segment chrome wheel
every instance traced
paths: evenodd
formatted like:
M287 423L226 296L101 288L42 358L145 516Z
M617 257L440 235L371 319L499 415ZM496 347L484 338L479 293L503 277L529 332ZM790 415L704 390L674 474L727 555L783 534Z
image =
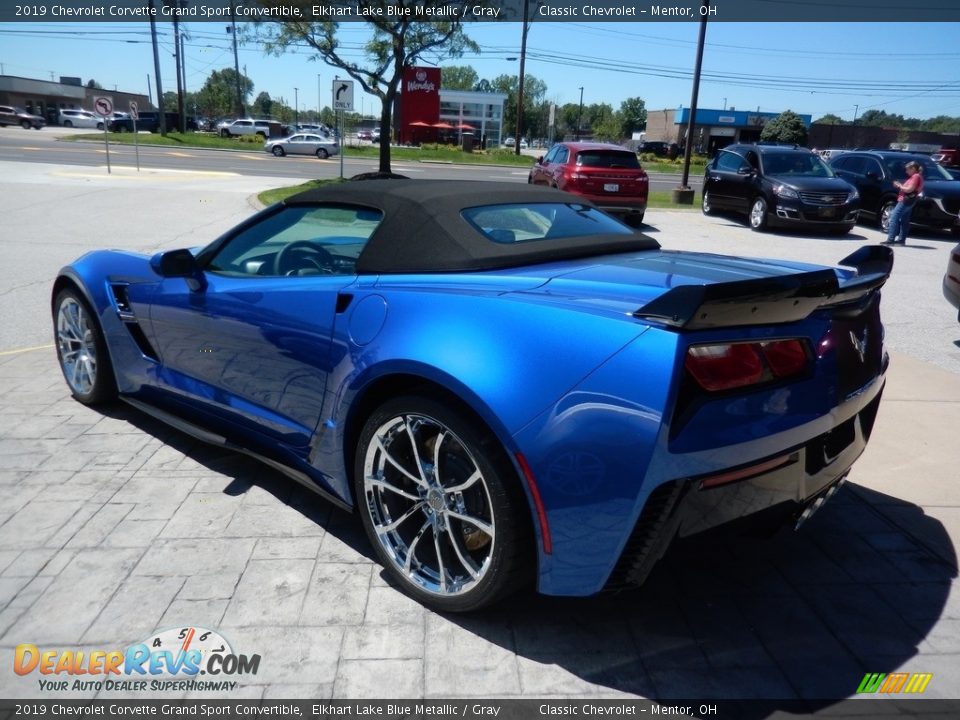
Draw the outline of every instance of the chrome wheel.
M58 309L56 326L58 355L65 378L74 394L85 396L91 394L95 386L97 378L97 353L95 332L88 314L83 306L70 294L62 299Z
M887 233L889 231L891 215L897 204L891 202L887 202L881 207L879 218L879 226L883 233Z
M712 213L713 209L711 203L708 191L704 190L702 196L702 211L704 215L708 215Z
M395 571L416 588L435 596L452 597L468 593L485 579L497 548L497 526L487 478L469 449L451 429L431 416L410 413L391 417L377 427L367 445L363 465L363 504L380 548Z
M763 197L757 197L752 204L749 216L749 221L750 227L754 230L764 230L767 224L767 203Z
M92 405L114 399L117 394L117 388L108 351L98 319L92 312L87 303L76 289L68 287L58 291L52 304L55 344L60 367L73 396L82 403Z

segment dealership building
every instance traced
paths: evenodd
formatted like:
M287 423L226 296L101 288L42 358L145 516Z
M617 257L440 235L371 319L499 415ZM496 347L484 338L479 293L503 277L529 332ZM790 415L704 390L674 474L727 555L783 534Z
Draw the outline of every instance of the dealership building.
M698 108L694 119L693 138L695 150L712 156L718 149L737 142L758 142L765 123L779 116L781 112L739 111L734 108L720 110ZM652 110L648 112L645 140L684 144L691 109L682 107L675 109ZM800 114L800 118L809 130L813 116Z

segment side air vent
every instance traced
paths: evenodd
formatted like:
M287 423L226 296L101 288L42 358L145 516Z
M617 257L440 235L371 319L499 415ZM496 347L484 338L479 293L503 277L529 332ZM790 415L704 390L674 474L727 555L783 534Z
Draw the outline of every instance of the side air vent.
M119 317L143 356L155 362L159 362L159 358L139 324L128 297L128 284L111 284L110 289L113 301Z

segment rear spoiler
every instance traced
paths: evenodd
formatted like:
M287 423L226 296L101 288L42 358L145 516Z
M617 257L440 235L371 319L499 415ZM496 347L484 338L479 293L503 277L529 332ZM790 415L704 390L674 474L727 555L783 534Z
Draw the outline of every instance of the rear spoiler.
M687 285L675 287L633 313L635 318L655 321L674 328L692 330L787 323L802 320L819 308L841 305L862 299L886 283L893 266L893 251L888 247L873 245L863 247L840 261L840 265L854 269L857 275L840 283L835 270L827 269L773 277L706 285Z

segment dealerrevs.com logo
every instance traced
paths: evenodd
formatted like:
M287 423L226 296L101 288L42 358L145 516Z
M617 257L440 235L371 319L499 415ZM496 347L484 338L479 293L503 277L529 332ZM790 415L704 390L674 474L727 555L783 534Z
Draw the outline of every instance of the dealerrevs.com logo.
M199 627L182 627L158 632L148 639L122 650L103 650L81 651L40 648L36 644L24 643L16 646L14 656L14 672L21 677L39 673L38 683L40 691L81 691L100 690L124 692L157 691L233 691L238 684L232 677L257 674L262 656L237 654L219 632Z

